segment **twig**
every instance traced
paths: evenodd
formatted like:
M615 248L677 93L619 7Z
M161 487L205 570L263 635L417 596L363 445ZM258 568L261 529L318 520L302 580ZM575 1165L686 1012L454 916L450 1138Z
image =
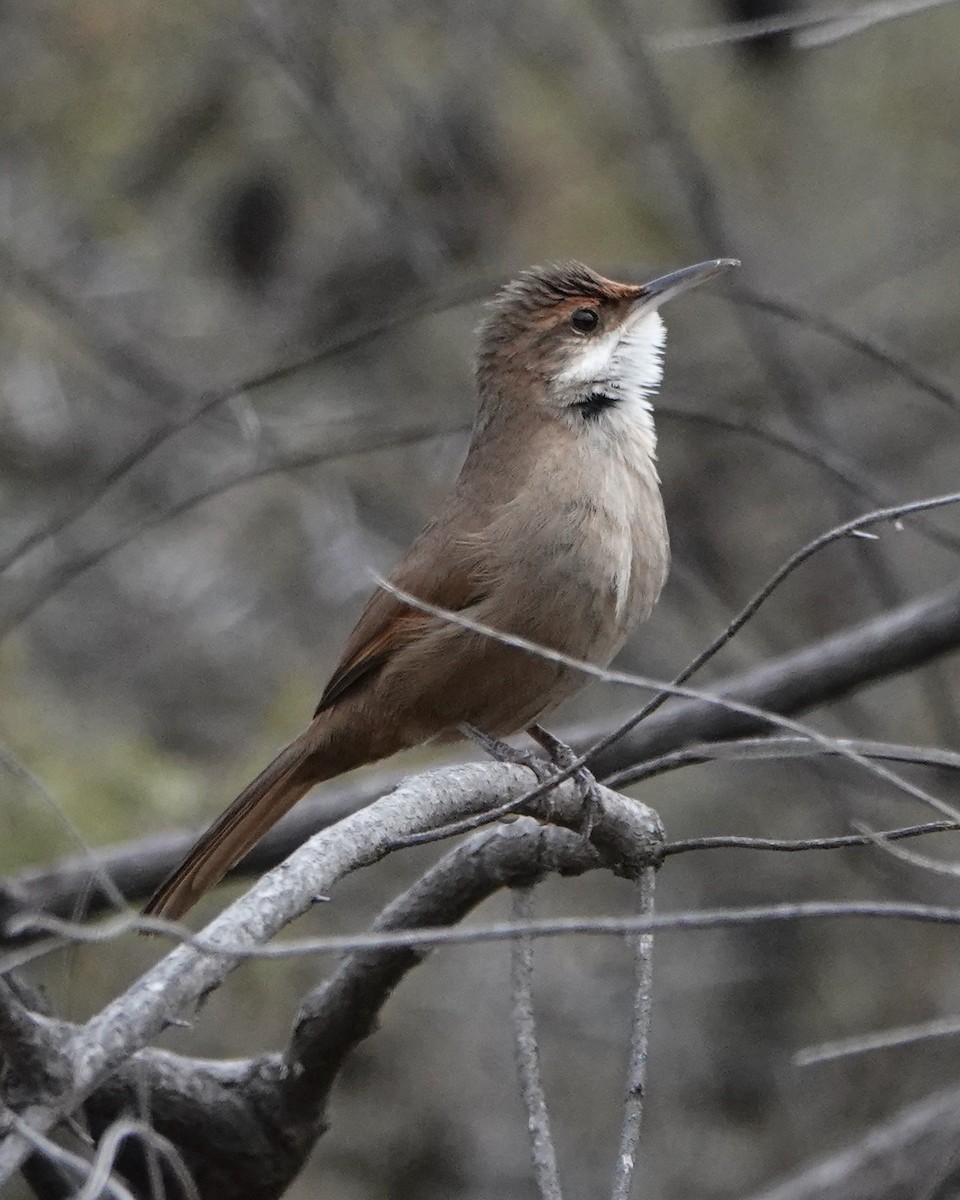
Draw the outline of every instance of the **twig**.
M512 943L511 958L512 1013L515 1037L516 1061L521 1094L526 1110L532 1160L537 1187L541 1200L561 1200L562 1196L546 1100L541 1077L538 1044L532 992L533 976L533 940L521 936ZM511 889L511 919L518 924L529 921L533 911L533 887L525 886Z
M906 849L902 847L890 845L888 841L873 831L858 823L855 827L863 830L864 835L874 840L875 844L885 852L903 863L937 874L954 878L960 877L960 864L936 859Z
M779 433L733 416L685 408L681 409L664 404L656 406L658 417L702 424L751 437L815 465L831 479L877 509L884 508L900 501L884 485L876 483L864 470L830 447L805 435L801 437ZM942 528L926 517L914 516L912 526L931 542L956 554L960 551L960 537Z
M6 747L0 744L0 764L12 774L24 780L43 800L49 810L66 831L69 837L85 860L87 867L87 883L96 882L106 904L121 912L127 908L127 903L111 877L99 867L95 853L89 848L80 831L63 806L34 772Z
M941 832L950 832L960 830L960 823L943 821L934 822L877 832L872 834L856 834L831 837L802 839L771 839L729 836L723 836L683 839L665 843L661 851L662 857L699 850L722 849L741 849L788 852L801 852L811 850L827 850L855 846L866 846Z
M878 678L888 678L906 669L914 669L942 653L960 648L960 585L954 585L942 591L907 604L748 671L727 678L715 685L719 694L747 698L758 707L772 707L781 712L799 712L813 705L822 705L848 693L855 672L858 687ZM600 775L622 768L623 760L640 762L690 741L711 741L745 736L764 728L760 722L696 702L659 714L628 734L615 753L592 754L588 765Z
M960 394L943 382L916 365L911 359L893 349L874 335L855 332L834 319L781 296L742 287L734 287L724 298L741 305L772 314L819 333L883 365L941 404L956 410L960 408Z
M535 919L519 925L511 921L453 929L394 930L287 940L277 945L252 944L237 938L232 941L218 934L216 942L174 927L173 923L147 918L138 920L116 919L95 930L72 922L38 919L38 926L53 929L63 944L105 944L136 929L161 933L182 944L178 948L208 960L232 960L226 968L214 961L209 973L218 981L245 960L273 960L380 950L413 949L423 953L438 947L471 945L512 940L519 937L552 938L575 936L621 937L660 932L704 931L788 922L859 919L953 926L960 925L960 908L910 902L856 901L806 901L738 908L708 909L651 916L601 916ZM81 1028L82 1040L90 1055L84 1070L100 1069L102 1062L116 1052L112 1046L93 1051L86 1026ZM113 1001L109 1014L124 1038L132 1036L127 1027L143 1022L142 1011L120 1018ZM102 1013L90 1023L101 1033L109 1029ZM134 997L140 1003L139 982ZM191 977L188 987L191 994L195 983ZM0 1144L0 1165L5 1162ZM235 916L236 905L226 911Z
M775 590L801 565L825 547L856 532L868 529L875 525L899 519L908 515L960 503L960 493L952 493L942 496L883 508L842 523L811 540L789 557L754 595L722 632L679 673L673 683L681 685L718 653L754 615ZM671 693L666 691L648 702L634 720L638 723L649 716L668 699Z
M14 1113L10 1115L17 1134L25 1140L36 1153L56 1164L77 1181L90 1178L93 1165L84 1157L67 1149L35 1129L27 1122ZM117 1200L138 1200L131 1191L125 1186L108 1174L101 1182L97 1192L98 1196L108 1195ZM71 1192L71 1200L77 1200L77 1192Z
M653 49L660 52L671 52L733 44L782 33L820 33L834 37L845 36L844 32L861 32L878 24L899 19L955 3L957 0L872 0L856 7L849 5L811 11L794 11L742 21L733 21L718 25L670 32L652 37L650 43ZM798 37L791 41L796 48L807 48L822 42Z
M612 1200L630 1200L639 1143L645 1096L648 1048L653 998L653 957L654 941L652 933L643 933L633 939L635 983L632 1020L623 1117L621 1126L618 1155L614 1175ZM637 880L637 907L640 916L651 917L654 910L655 870L647 867Z
M696 744L655 757L607 776L604 780L609 787L618 790L689 765L698 765L712 761L766 761L835 754L835 750L813 744L806 737L770 736ZM839 738L837 742L867 757L903 763L913 763L931 768L960 770L960 753L939 748L907 745L860 739Z
M813 1163L791 1177L752 1195L748 1200L906 1200L934 1200L934 1196L947 1197L938 1187L951 1172L956 1155L956 1132L960 1114L960 1091L954 1089L941 1092L906 1107L888 1121L873 1127L860 1139L838 1152Z
M960 1034L960 1018L954 1016L920 1023L823 1043L799 1050L793 1056L794 1065L802 1067L819 1064L876 1050L894 1048L933 1038Z
M129 1118L121 1118L112 1125L101 1138L97 1153L85 1184L75 1195L74 1200L97 1200L111 1183L113 1169L123 1142L129 1138L138 1138L156 1148L162 1156L167 1166L177 1181L185 1200L200 1200L199 1192L176 1147L165 1137L161 1135L146 1122Z

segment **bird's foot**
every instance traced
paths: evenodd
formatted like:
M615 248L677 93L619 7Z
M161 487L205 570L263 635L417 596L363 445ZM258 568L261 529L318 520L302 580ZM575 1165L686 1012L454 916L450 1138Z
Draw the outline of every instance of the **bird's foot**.
M540 784L547 782L554 775L549 764L538 756L528 751L519 749L500 739L492 737L473 725L465 724L460 727L464 734L474 741L495 761L527 767L533 773Z
M589 841L593 829L602 809L602 803L599 785L589 769L581 765L573 773L572 777L580 788L583 807L581 831L584 841ZM538 724L534 724L527 728L527 734L548 753L551 763L561 771L568 769L579 757L571 747Z

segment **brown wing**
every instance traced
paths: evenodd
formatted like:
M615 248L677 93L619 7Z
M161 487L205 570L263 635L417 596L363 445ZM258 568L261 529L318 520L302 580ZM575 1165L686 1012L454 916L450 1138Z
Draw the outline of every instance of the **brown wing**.
M438 607L459 611L479 601L488 589L489 581L479 566L476 548L449 537L450 521L424 531L395 569L390 581L400 589ZM330 707L350 689L376 672L400 649L414 641L437 622L436 618L413 608L386 591L378 589L369 600L346 644L342 658L324 690L314 716Z

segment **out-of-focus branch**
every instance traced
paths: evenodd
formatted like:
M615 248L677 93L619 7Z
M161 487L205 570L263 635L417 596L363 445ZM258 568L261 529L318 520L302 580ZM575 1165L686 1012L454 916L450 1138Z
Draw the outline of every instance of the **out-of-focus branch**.
M785 297L747 288L733 289L728 298L736 304L744 305L776 316L822 335L881 364L913 385L918 391L955 410L960 409L960 395L944 381L936 378L905 355L898 352L874 335L855 332L828 316L812 310Z
M63 1046L52 1026L30 1010L21 996L14 980L0 976L0 1061L5 1069L8 1097L22 1086L32 1094L57 1094L69 1077L69 1063L63 1056ZM10 1082L11 1076L15 1079L11 1089Z
M768 37L772 34L792 33L791 48L805 49L827 44L842 37L867 31L877 25L915 15L956 2L956 0L873 0L862 5L847 5L809 11L794 11L705 27L673 31L651 38L651 47L658 52L670 52L721 46Z
M123 530L90 550L81 552L53 567L41 581L35 591L18 604L10 605L0 616L0 639L4 638L78 577L151 530L174 520L188 511L228 491L273 474L289 473L336 459L397 447L465 431L465 425L441 426L429 425L389 428L382 423L372 428L360 422L352 422L347 426L334 427L327 431L324 449L279 456L267 463L259 462L206 484L199 490L171 504L154 514L143 516L132 528Z
M952 1089L937 1094L904 1109L890 1121L869 1131L861 1141L805 1169L798 1174L751 1196L748 1200L915 1200L953 1195L958 1181L956 1142L960 1113L960 1090Z

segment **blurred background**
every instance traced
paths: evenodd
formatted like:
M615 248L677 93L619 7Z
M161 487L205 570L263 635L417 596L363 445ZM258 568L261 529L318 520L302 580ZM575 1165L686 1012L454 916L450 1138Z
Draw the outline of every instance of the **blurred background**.
M699 650L788 554L834 522L880 505L956 488L960 414L951 389L960 365L960 160L957 5L823 6L769 0L449 2L444 1L36 0L0 7L0 741L11 764L0 778L0 869L10 872L75 850L208 819L306 721L372 582L395 560L456 477L473 413L471 356L480 300L521 266L571 257L636 280L718 254L742 257L741 296L713 286L671 307L659 453L676 563L658 612L622 655L621 666L666 679ZM809 1043L957 1013L960 998L954 933L845 923L660 937L641 1191L664 1200L742 1197L956 1078L954 1043L930 1042L800 1069L791 1056ZM334 1094L330 1128L291 1197L523 1200L533 1194L508 1021L508 950L494 946L442 951L405 982ZM632 976L625 946L583 938L538 949L538 998L561 1163L573 1195L599 1195L613 1164ZM908 823L925 815L845 765L789 762L692 767L638 791L676 837L729 833L797 838ZM927 521L834 546L803 568L708 670L707 680L800 646L955 578L960 519L947 509ZM672 858L658 880L660 910L864 896L960 904L959 883L864 849L788 856L717 852ZM280 1044L317 963L249 964L168 1045L199 1055L243 1055ZM873 687L813 718L831 733L957 747L959 670L955 658ZM61 957L39 974L60 1013L77 1019L94 1010L157 954L153 944L123 945ZM348 884L297 931L356 930L433 858L428 851L394 857ZM634 901L627 885L592 879L543 887L540 913L627 912ZM556 731L629 712L637 697L593 685L555 721ZM916 369L913 380L823 328L824 319L890 348ZM756 296L787 303L792 320L757 306ZM438 759L429 748L408 757L410 770ZM949 798L949 779L915 777Z

